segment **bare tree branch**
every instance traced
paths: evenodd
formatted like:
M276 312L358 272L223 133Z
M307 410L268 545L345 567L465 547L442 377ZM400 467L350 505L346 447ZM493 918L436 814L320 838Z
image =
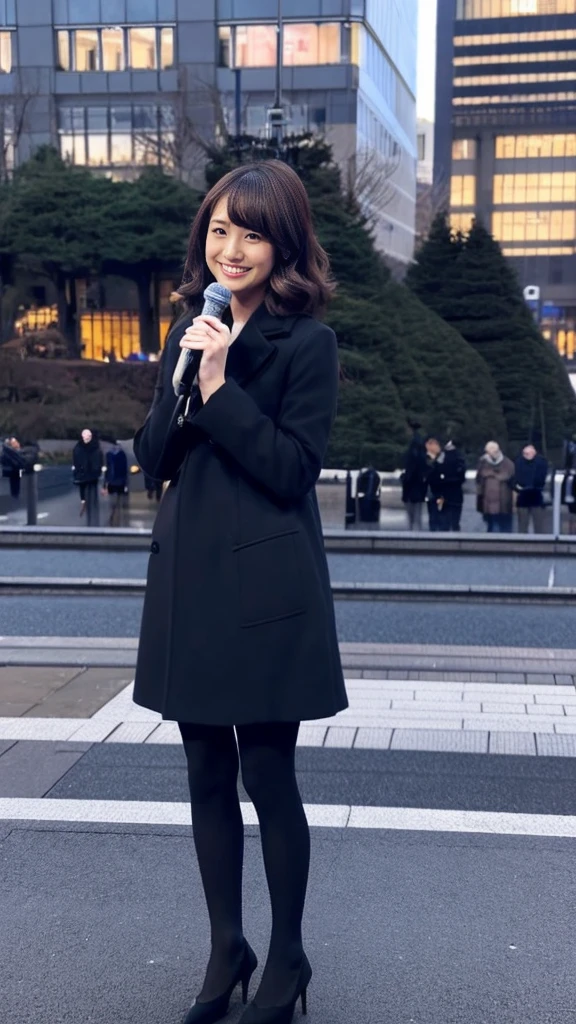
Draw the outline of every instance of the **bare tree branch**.
M416 245L417 249L427 238L431 227L438 214L447 211L449 207L450 190L448 181L441 180L430 184L419 182L417 188L416 211Z

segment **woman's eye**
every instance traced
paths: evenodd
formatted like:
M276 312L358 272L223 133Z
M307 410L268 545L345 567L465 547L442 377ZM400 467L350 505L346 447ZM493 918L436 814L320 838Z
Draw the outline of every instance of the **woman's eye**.
M252 240L260 241L261 240L259 235L253 232L250 232L247 237Z
M217 234L221 234L223 235L225 234L224 229L220 228L216 227L218 228L213 229L213 233Z

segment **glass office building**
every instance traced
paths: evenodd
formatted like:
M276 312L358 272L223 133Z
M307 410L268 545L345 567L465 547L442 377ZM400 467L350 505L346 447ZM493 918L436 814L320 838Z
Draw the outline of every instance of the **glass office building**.
M70 160L119 177L133 175L142 164L160 163L183 177L201 176L201 163L193 141L197 134L211 139L224 119L232 132L236 126L235 86L239 75L241 129L253 133L265 132L274 95L277 40L276 3L271 0L29 0L0 0L0 133L4 132L4 158L8 165L25 158L39 144L51 142ZM415 80L417 0L283 0L284 27L282 91L288 130L310 129L325 132L345 173L362 176L366 198L382 248L404 262L412 258L416 169Z
M544 330L568 359L574 359L576 336L576 0L439 0L438 14L435 155L435 180L449 183L453 228L466 230L476 214L488 225L517 270L523 286L540 288L540 316Z

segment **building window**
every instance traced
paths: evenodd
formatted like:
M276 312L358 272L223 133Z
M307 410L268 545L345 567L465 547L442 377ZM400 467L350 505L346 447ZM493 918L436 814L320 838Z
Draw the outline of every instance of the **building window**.
M471 87L493 85L529 84L534 83L548 83L563 81L576 81L576 70L566 70L561 72L525 73L511 74L455 76L453 83L455 87Z
M473 212L452 212L450 215L450 226L453 232L465 234L469 233L472 227L475 215Z
M574 246L541 246L537 247L533 246L527 247L523 246L511 248L503 248L503 255L509 257L555 256L574 255L576 250Z
M471 207L475 205L476 199L476 180L474 175L453 175L451 178L450 199L452 207Z
M10 73L12 70L12 31L0 31L0 73Z
M538 134L523 136L497 136L496 141L495 154L497 159L525 159L545 157L576 157L576 133L566 134L560 133L555 135L544 135Z
M423 132L417 135L417 149L418 161L423 162L426 158L426 136Z
M503 242L546 241L573 241L576 237L576 213L575 209L567 210L544 210L519 210L497 211L492 214L492 230L496 239Z
M568 51L550 51L535 53L529 52L515 53L493 53L478 55L455 57L453 63L455 67L465 66L469 67L481 65L509 64L524 64L545 62L549 63L575 60L575 54L573 50Z
M516 33L496 33L477 35L470 35L454 36L454 47L471 46L518 44L572 40L576 38L576 28L551 30L535 31Z
M476 158L476 139L454 139L452 145L452 160L470 160Z
M495 174L494 179L494 203L498 205L523 204L576 203L576 171L527 174Z
M102 42L102 66L104 71L125 71L124 33L121 28L108 28L102 30L101 38Z
M518 16L568 14L576 14L576 0L457 0L456 16L457 20L485 19Z
M285 65L322 65L339 63L341 58L341 31L339 23L305 24L293 24L287 23L284 28L284 38L283 47L284 57L283 61Z
M157 47L156 32L155 28L137 27L133 27L128 30L129 44L129 55L130 67L135 69L150 70L154 70L158 67L157 56Z
M288 22L284 24L283 39L283 62L284 66L307 65L323 65L341 62L341 23L311 23L297 24ZM219 47L218 60L220 66L251 67L272 67L276 65L278 40L276 25L220 26L218 34Z
M103 168L162 163L162 154L167 152L174 133L174 118L172 109L155 105L131 105L127 104L110 107L61 107L59 111L59 126L60 148L62 157L73 163Z
M512 94L503 96L493 95L476 96L472 95L453 97L453 106L487 106L507 104L507 105L543 103L563 103L576 101L576 91L564 92L535 93L527 94Z
M97 28L58 29L56 33L57 69L63 71L122 71L128 68L148 70L164 69L174 67L174 27L139 26L124 28L119 27Z
M100 69L99 56L98 33L96 30L82 29L77 29L74 34L75 42L75 69L83 72L96 71Z

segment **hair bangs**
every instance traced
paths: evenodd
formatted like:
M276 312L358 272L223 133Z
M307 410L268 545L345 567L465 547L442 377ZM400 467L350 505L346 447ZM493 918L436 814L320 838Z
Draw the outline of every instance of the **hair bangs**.
M277 238L269 216L270 194L262 175L256 170L251 169L230 183L230 187L222 197L226 199L228 216L232 223L247 230L252 230L260 234L268 241L278 244L280 240Z

